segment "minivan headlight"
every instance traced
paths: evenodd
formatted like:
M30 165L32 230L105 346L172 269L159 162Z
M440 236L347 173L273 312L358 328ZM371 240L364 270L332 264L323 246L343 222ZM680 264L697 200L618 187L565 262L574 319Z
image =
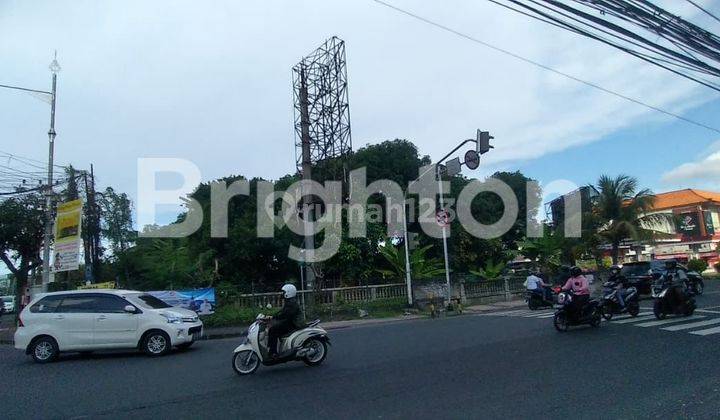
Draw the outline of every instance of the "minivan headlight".
M167 322L172 324L177 323L182 323L182 318L180 317L165 313L161 313L160 315L166 318Z

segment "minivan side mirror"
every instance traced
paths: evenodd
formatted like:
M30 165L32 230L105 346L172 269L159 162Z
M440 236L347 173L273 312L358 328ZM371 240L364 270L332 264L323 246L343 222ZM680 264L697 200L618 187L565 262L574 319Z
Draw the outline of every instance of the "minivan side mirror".
M136 308L132 305L127 305L124 307L124 311L128 313L134 314L137 312Z

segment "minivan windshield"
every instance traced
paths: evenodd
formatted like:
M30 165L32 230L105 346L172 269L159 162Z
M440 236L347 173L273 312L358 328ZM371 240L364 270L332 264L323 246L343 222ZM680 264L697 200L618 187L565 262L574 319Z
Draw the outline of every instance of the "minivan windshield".
M152 309L158 309L171 308L172 306L154 296L147 294L143 294L135 297L139 300L142 305Z

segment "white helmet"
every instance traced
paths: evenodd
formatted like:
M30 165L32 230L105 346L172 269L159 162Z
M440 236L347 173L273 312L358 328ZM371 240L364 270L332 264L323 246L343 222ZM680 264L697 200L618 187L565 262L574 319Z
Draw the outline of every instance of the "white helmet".
M281 289L284 293L284 298L292 298L296 297L297 291L297 290L295 286L291 284L285 284Z

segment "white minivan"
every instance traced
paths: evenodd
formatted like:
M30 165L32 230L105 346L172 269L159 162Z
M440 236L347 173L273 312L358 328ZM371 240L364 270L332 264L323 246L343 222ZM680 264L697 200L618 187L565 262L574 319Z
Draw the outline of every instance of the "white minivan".
M17 330L14 336L15 348L25 351L37 362L43 363L55 360L60 352L78 352L87 353L97 350L131 348L138 348L151 356L162 356L175 347L182 349L189 347L202 336L203 325L194 311L171 306L159 299L144 292L120 290L98 290L54 292L38 295L20 312Z

